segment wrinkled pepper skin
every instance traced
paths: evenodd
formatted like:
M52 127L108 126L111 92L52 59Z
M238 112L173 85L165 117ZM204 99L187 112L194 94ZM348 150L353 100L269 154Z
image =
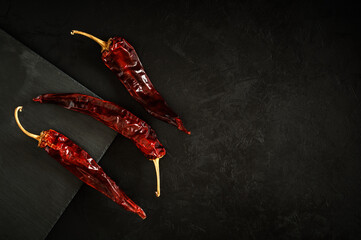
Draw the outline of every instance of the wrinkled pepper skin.
M117 185L111 178L107 176L103 170L94 160L89 154L65 136L54 130L42 131L40 136L39 147L44 148L46 152L56 160L64 167L76 176L82 181L105 195L123 208L139 215L143 219L147 218L145 212L128 197Z
M115 73L118 78L123 84L132 97L137 101L152 115L157 118L175 126L180 130L188 134L191 134L184 126L178 115L172 111L161 95L155 89L149 78L145 72L140 60L135 50L127 41L120 37L116 37L109 39L110 44L108 49L102 52L102 59L105 64L111 71Z
M76 93L74 94L47 94L41 95L33 99L33 101L44 103L50 103L59 105L71 110L83 113L91 116L129 139L133 141L142 152L146 158L151 160L163 157L166 153L166 150L157 138L155 131L144 121L140 119L125 109L111 102L102 100L91 96Z

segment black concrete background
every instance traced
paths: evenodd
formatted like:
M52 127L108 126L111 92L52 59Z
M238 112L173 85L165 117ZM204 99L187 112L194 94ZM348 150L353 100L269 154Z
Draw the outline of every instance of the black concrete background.
M129 195L136 198L149 217L143 221L126 212L94 190L83 186L49 235L47 239L236 239L361 239L360 157L361 133L360 84L361 40L360 7L344 1L257 1L150 1L146 2L126 1L88 2L84 5L74 0L71 4L43 2L2 1L0 9L0 26L25 44L101 97L120 104L151 124L168 150L167 156L161 160L162 196L158 199L154 197L155 179L153 167L129 141L118 135L100 163ZM124 88L100 60L100 48L90 40L69 34L71 29L84 30L104 39L114 36L123 36L135 47L152 81L174 110L181 116L193 135L187 136L173 127L151 117L129 96Z

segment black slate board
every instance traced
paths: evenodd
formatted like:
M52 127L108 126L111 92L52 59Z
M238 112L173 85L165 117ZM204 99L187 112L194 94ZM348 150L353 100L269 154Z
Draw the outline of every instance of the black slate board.
M23 112L19 114L23 126L29 131L38 134L43 130L54 129L64 134L86 150L98 161L102 156L115 137L116 133L102 124L91 118L53 105L44 105L32 102L32 98L40 94L46 93L77 92L95 96L93 93L1 30L0 31L0 141L0 239L41 239L45 237L80 187L82 183L53 159L44 151L37 147L37 142L23 134L17 126L13 114L15 108L20 105L24 106Z

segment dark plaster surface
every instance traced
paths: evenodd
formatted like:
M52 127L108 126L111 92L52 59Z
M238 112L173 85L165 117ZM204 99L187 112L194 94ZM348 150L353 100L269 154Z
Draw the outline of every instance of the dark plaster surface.
M30 2L25 6L19 2L4 1L0 14L0 26L101 97L120 104L145 120L156 130L168 153L161 161L162 195L159 199L154 197L155 179L153 167L128 140L118 136L100 162L127 193L139 202L149 217L143 222L135 216L119 210L117 206L90 188L82 187L49 235L48 239L257 239L359 239L361 235L360 157L361 143L360 27L359 6L343 1L259 1L106 1L88 2L84 5L75 1L66 6L59 2L53 5ZM174 110L181 116L193 135L187 136L171 126L151 117L128 94L124 88L100 60L100 48L90 40L68 34L71 29L83 30L105 39L114 36L123 36L135 47L152 82Z

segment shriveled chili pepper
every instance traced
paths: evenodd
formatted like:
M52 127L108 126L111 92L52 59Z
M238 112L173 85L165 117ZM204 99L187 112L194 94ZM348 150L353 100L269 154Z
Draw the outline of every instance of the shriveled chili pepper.
M145 72L141 62L135 50L124 38L116 37L111 38L106 42L95 37L87 33L75 30L74 29L70 34L80 34L90 38L97 42L102 48L102 60L109 69L115 73L118 78L124 85L132 97L136 100L152 115L157 118L175 126L180 130L188 134L191 134L184 126L180 118L168 105L158 91L154 87L149 78Z
M103 170L86 151L81 148L65 136L56 131L51 129L46 131L42 131L39 135L33 134L24 129L21 124L18 117L18 111L22 112L22 105L16 108L14 113L16 122L21 130L28 136L38 141L38 146L45 149L46 152L68 170L82 181L105 195L123 208L139 215L143 219L147 218L145 212L129 198Z
M154 162L157 178L157 189L156 196L160 197L160 186L159 163L159 159L163 157L166 153L165 149L158 139L154 130L144 121L140 119L127 110L117 105L117 104L94 97L82 94L74 93L62 93L58 94L43 94L33 99L33 101L44 103L50 103L60 105L67 109L83 113L91 116L129 139L133 141L146 157Z

